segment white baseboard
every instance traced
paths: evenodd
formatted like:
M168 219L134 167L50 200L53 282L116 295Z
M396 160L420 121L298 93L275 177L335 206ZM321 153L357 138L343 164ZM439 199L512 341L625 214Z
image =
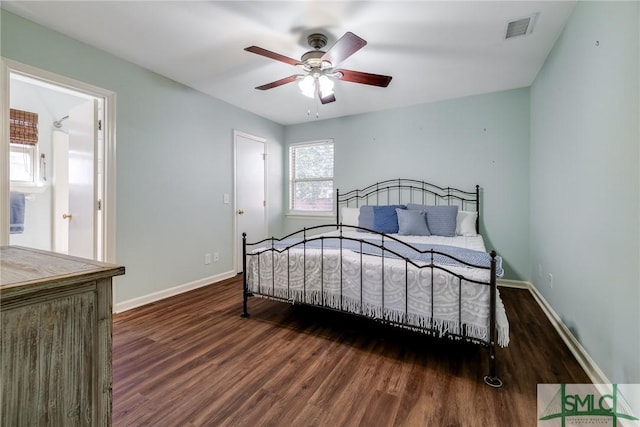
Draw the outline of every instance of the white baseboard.
M521 289L527 289L527 291L530 287L530 283L526 281L513 280L503 279L498 279L497 282L498 287L516 288Z
M530 292L564 342L588 376L593 384L611 384L609 380L573 334L567 327L559 316L533 283L526 282Z
M114 313L119 313L173 296L208 285L236 276L236 271L229 271L201 279L188 283L139 297L117 303L114 306Z

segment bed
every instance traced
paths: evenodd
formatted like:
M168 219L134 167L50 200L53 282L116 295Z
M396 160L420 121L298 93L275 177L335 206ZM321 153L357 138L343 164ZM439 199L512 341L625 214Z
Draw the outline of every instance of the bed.
M274 237L251 243L243 236L243 316L248 318L248 298L259 297L295 304L304 304L343 312L436 337L467 341L488 349L489 371L484 378L485 383L493 387L502 387L502 382L496 373L496 346L506 347L509 341L509 325L497 286L497 278L503 275L501 258L493 251L487 253L480 230L480 189L466 191L411 179L393 179L343 193L336 191L336 223L305 228L281 238Z

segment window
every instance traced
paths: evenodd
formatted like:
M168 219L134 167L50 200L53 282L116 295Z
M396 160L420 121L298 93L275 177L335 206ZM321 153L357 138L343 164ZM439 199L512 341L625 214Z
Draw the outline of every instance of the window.
M36 172L37 166L36 162L38 138L38 114L36 113L14 109L10 109L10 181L18 183L36 184Z
M36 166L35 157L35 146L31 145L31 146L19 144L10 144L10 181L24 183L34 183L36 174L35 173Z
M289 147L289 180L290 184L289 193L289 209L292 211L312 213L333 212L333 182L334 160L334 146L332 140L324 140L307 143L296 144Z

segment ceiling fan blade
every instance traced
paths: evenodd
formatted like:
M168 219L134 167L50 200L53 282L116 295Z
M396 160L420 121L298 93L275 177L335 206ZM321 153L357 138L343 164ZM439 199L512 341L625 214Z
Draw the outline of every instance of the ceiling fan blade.
M293 82L300 76L296 75L291 75L293 76L286 77L282 79L269 83L257 87L254 89L265 90L273 88L289 83Z
M262 56L289 64L295 66L303 64L300 61L262 48L255 46L251 46L244 49L246 51L257 54Z
M341 77L338 77L340 80L363 84L364 84L382 87L387 87L392 79L391 76L382 75L342 69L339 69L334 71L341 73Z
M320 100L322 104L326 104L337 101L336 100L334 93L325 97L320 97Z
M347 32L339 39L335 43L322 57L322 60L331 62L332 66L335 67L367 44L365 40L350 32Z

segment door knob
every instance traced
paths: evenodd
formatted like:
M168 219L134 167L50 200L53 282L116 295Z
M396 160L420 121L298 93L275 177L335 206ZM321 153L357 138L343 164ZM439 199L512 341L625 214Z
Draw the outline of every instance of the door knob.
M240 215L244 214L244 211L242 210L238 210L238 214Z
M72 214L68 214L64 213L66 214L62 214L62 218L65 219L72 219Z

